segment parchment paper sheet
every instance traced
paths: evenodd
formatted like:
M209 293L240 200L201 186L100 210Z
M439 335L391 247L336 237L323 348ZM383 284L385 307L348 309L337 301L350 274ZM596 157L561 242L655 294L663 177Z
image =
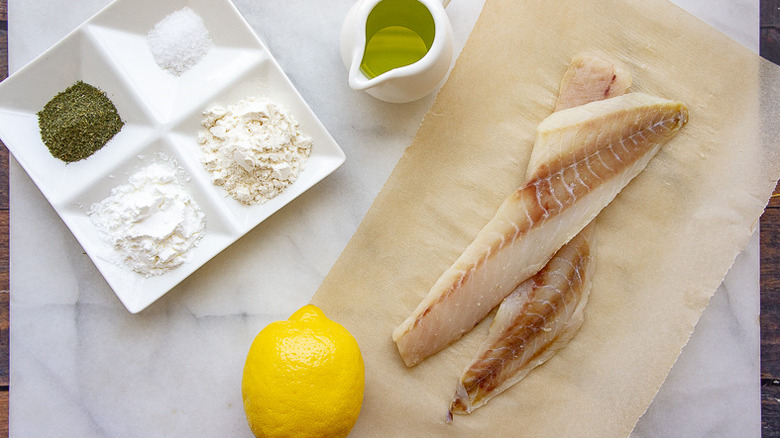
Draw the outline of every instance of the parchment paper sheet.
M662 0L488 0L463 52L415 137L355 234L313 299L330 317L345 325L359 340L366 363L366 392L362 411L352 437L464 437L469 436L598 437L627 436L660 387L716 288L750 237L780 174L779 122L780 70L675 6ZM573 54L593 50L606 53L633 73L632 89L687 102L691 122L597 218L594 283L584 325L569 346L527 378L469 416L457 416L449 426L443 421L458 378L485 334L491 317L450 347L413 368L405 368L391 339L391 330L411 312L441 273L452 263L522 179L532 145L535 126L552 111L561 78Z

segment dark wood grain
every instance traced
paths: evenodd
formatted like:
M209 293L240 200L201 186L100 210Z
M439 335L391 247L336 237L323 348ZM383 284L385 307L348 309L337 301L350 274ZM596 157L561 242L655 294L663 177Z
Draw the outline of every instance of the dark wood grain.
M780 250L780 207L771 207L766 209L761 221L760 237L761 245L761 325L762 339L761 348L762 378L766 381L780 379L780 337L772 335L780 332ZM764 381L765 385L772 383Z
M773 201L773 205L767 208L760 221L761 280L761 312L760 319L761 341L762 436L766 438L780 438L780 207Z
M10 300L9 271L9 207L8 150L0 142L0 436L9 437L9 398L10 372L9 361L10 325L9 304ZM8 45L7 0L0 0L0 81L8 77Z
M761 341L761 384L762 438L780 438L780 184L778 184L766 210L760 221L761 282L760 287L761 312L760 319ZM760 0L760 54L765 58L780 65L780 0Z
M0 410L3 414L3 422L0 426L0 435L7 437L9 436L8 418L9 406L9 396L10 394L6 387L6 389L0 392Z
M772 381L762 380L762 438L772 438L780 436L780 411L774 408L780 398L780 383L776 380Z

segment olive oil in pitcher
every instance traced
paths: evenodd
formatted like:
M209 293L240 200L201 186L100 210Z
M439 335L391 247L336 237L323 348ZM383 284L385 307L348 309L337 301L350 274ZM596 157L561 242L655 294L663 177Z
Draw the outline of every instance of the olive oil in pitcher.
M394 69L415 63L424 57L433 43L435 32L434 20L429 10L422 4L416 0L382 0L376 5L368 16L366 24L366 43L360 69L370 79Z

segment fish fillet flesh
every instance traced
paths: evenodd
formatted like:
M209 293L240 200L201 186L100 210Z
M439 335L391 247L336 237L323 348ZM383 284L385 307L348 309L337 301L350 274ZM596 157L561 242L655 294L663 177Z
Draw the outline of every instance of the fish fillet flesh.
M562 79L554 112L588 103L622 95L626 93L632 82L631 76L629 72L618 67L611 61L599 56L581 54L574 57ZM569 151L560 149L562 145L571 148L577 147L577 142L563 143L551 148L533 148L527 169L527 181L535 170L543 163L559 159L559 156Z
M590 103L555 112L538 125L534 148L554 150L553 158L532 168L528 181L505 200L494 216L450 268L443 273L411 315L393 330L393 339L405 364L412 366L449 345L470 330L521 283L537 273L561 247L578 233L642 170L663 144L673 137L687 121L687 109L684 104L640 93L628 94Z
M544 268L531 278L522 283L502 301L491 324L488 337L460 379L447 418L451 422L453 413L460 414L470 413L523 378L534 368L543 363L564 347L578 331L584 319L584 311L590 290L592 265L590 249L592 245L593 226L589 225L559 250Z
M533 369L542 364L566 346L578 331L584 320L584 310L590 290L592 265L590 251L593 238L593 225L589 224L576 236L559 250L538 274L522 283L501 302L491 325L488 337L480 346L477 353L460 378L446 420L451 423L453 414L468 414L524 378ZM573 59L562 81L555 111L625 94L632 80L628 72L615 68L612 62L599 57L579 55ZM542 163L555 159L563 153L559 150L534 149L527 172L531 177Z
M624 94L631 84L631 76L629 72L617 66L612 62L601 57L583 54L575 56L572 60L568 69L564 75L561 84L558 97L554 111L578 106L591 102L606 99Z

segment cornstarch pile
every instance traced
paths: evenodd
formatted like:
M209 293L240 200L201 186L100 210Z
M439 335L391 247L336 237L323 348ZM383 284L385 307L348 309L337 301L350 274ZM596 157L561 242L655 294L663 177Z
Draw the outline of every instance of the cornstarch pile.
M226 107L216 106L205 111L202 125L205 129L198 133L203 155L201 159L214 184L222 187L236 200L246 205L261 204L278 195L297 179L309 156L312 146L312 140L300 132L297 121L272 102L254 97L249 97Z
M205 234L205 216L196 203L187 192L179 175L181 171L173 160L168 159L155 162L141 169L131 176L128 183L114 188L108 198L91 206L87 214L102 236L114 249L120 262L146 277L163 274L180 265L187 259L188 253Z
M200 17L190 7L185 7L163 18L147 33L147 43L156 62L159 66L177 76L182 74L200 61L213 46L209 33Z

